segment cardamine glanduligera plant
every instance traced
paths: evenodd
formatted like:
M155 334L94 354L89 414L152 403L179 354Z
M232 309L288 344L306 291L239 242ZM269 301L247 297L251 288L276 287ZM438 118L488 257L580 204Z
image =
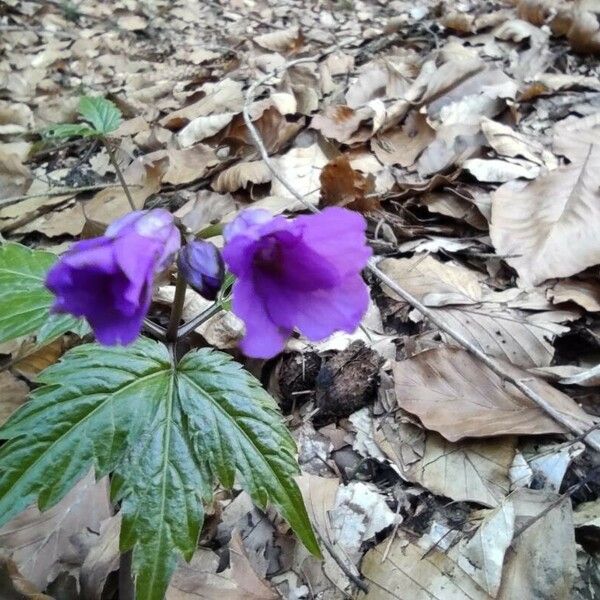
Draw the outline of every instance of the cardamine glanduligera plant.
M111 224L102 237L78 242L60 258L13 243L0 245L0 341L35 333L40 346L69 330L83 335L91 329L98 343L85 343L67 352L60 362L42 372L30 399L0 430L0 525L5 523L35 501L42 511L54 506L92 468L97 478L110 475L112 496L122 512L121 552L130 551L137 600L162 600L179 557L190 560L196 548L203 520L203 504L211 499L216 482L231 488L236 477L258 506L274 505L312 554L320 553L295 477L298 472L294 442L281 419L276 404L257 381L227 354L208 348L194 349L178 359L177 342L231 300L232 311L245 322L246 332L240 347L247 356L269 358L280 352L295 329L311 340L320 340L339 330L355 331L366 310L370 295L360 273L372 253L366 244L364 217L343 208L328 208L319 214L288 219L260 210L246 210L225 227L223 253L207 241L186 239L167 210L134 211ZM157 275L176 263L178 267L175 297L167 329L147 319ZM204 313L182 325L181 316L187 284L215 303ZM145 329L154 339L140 334Z

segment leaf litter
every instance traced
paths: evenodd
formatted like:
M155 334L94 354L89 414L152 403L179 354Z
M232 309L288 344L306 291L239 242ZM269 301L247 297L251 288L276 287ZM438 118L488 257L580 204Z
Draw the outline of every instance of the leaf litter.
M137 207L169 207L194 233L207 232L251 205L290 215L312 206L338 205L362 212L369 222L369 236L384 274L429 310L424 313L370 274L372 305L361 329L314 345L300 338L290 340L284 354L272 361L247 361L281 405L298 445L304 498L323 546L323 562L307 554L274 512L255 509L244 491L216 492L192 563L179 565L166 598L344 598L353 593L366 598L593 598L598 594L597 529L600 482L597 453L512 384L523 381L579 431L594 429L598 421L600 333L599 222L600 9L591 1L518 0L504 6L488 2L334 0L317 8L301 0L243 3L235 0L101 3L91 0L75 5L8 1L0 10L0 230L5 238L59 254L75 239L96 235L129 207L102 146L80 139L52 141L43 132L58 123L75 123L80 95L106 95L124 115L111 140ZM30 509L0 531L0 590L9 597L45 598L62 589L60 598L117 598L119 511L108 503L105 484L86 480L48 514ZM41 348L28 334L0 347L2 366L1 420L22 404L38 373L73 344L74 336L62 336ZM191 343L234 350L243 330L232 314L226 311L197 328ZM168 280L156 291L153 317L164 324L174 291ZM254 126L284 185L261 156L242 114L245 105ZM458 344L447 328L500 365L504 378ZM192 291L186 298L186 314L193 315L206 306ZM28 539L30 527L44 535Z

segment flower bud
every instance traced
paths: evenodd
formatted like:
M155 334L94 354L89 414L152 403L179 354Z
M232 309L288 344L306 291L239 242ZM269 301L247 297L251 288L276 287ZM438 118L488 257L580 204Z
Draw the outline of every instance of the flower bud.
M178 265L180 273L192 288L205 298L211 300L215 299L222 285L224 277L224 262L221 254L213 243L202 241L191 241L179 252Z

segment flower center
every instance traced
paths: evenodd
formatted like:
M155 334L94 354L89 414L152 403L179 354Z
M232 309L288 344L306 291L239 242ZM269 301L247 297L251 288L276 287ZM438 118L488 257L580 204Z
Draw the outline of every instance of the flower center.
M277 239L271 235L262 240L261 246L255 254L253 262L256 267L271 273L279 273L282 269L282 254L280 245Z

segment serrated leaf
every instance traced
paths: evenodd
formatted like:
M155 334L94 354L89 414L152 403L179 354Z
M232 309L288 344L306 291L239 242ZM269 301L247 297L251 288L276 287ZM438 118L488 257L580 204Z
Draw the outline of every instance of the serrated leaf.
M121 113L117 107L110 101L101 97L84 96L80 100L79 107L79 111L82 117L91 124L97 133L104 135L116 130L119 126L121 122Z
M80 320L68 315L57 315L48 313L54 300L52 294L45 288L44 279L47 272L57 259L56 255L48 252L33 250L17 243L9 243L0 246L0 343L21 336L33 333L39 330L37 342L41 345L49 342L67 331L75 331L81 334L87 332L87 326Z
M36 500L42 510L58 502L92 465L99 477L113 471L113 497L122 502L121 550L132 549L138 600L162 600L179 554L189 560L194 552L203 519L202 500L210 499L216 479L231 487L236 473L257 504L274 503L311 552L319 552L298 487L293 478L298 470L294 457L295 444L281 420L275 403L250 374L240 368L228 355L207 349L191 351L175 368L164 345L142 338L129 348L107 348L92 344L77 347L39 376L42 386L33 392L33 397L0 431L0 439L9 439L0 449L0 524Z
M88 137L89 136L97 135L96 130L84 124L77 124L66 123L62 124L58 124L51 126L44 131L45 135L55 138Z

